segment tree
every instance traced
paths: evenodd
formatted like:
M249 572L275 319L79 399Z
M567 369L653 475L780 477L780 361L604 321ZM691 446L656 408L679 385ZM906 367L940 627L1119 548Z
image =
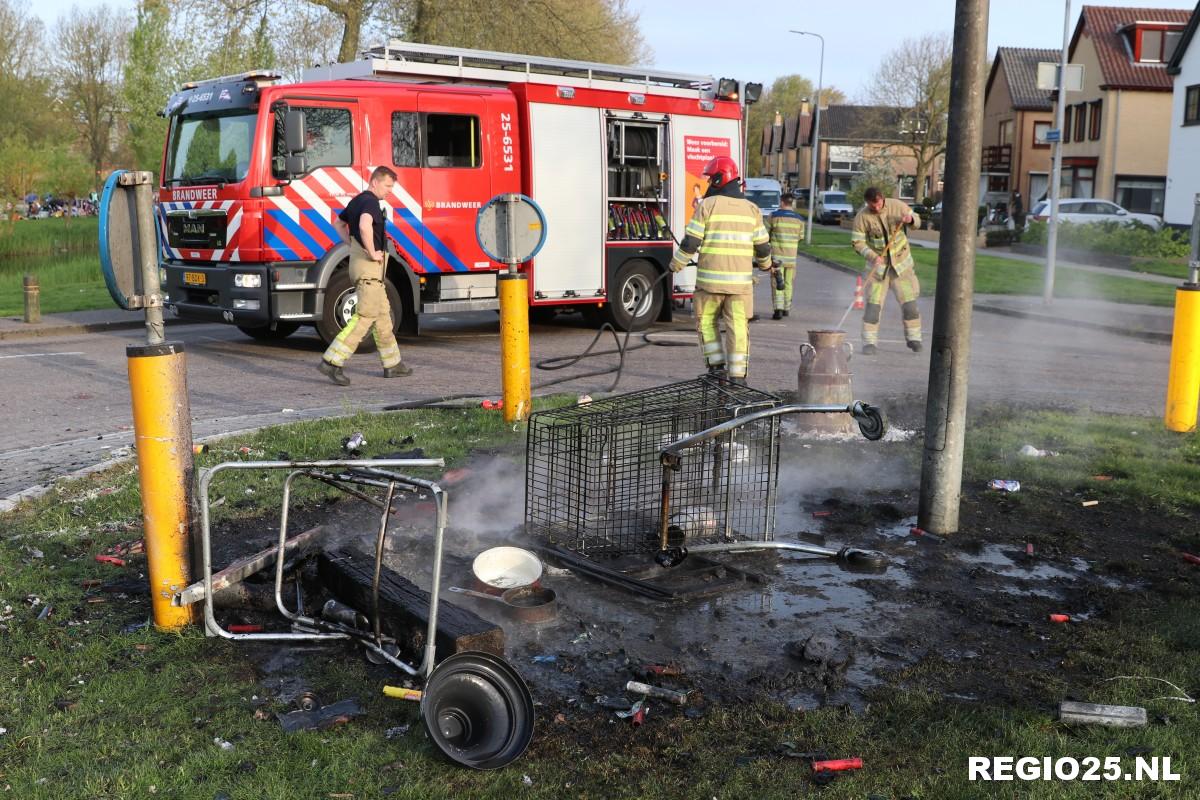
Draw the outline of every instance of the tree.
M645 63L651 56L638 28L638 13L629 7L628 0L514 0L500 4L481 3L476 0L402 0L387 9L395 26L405 31L406 38L418 42L616 64Z
M777 112L785 119L799 113L803 101L815 96L815 84L809 79L796 73L777 77L770 87L764 90L758 102L751 105L747 135L749 146L747 175L761 174L762 159L759 145L761 134L765 127L772 123ZM835 87L829 86L822 89L822 107L845 102L845 95Z
M950 87L952 39L948 34L931 34L907 40L886 55L873 80L868 95L872 103L900 108L901 118L898 134L902 142L895 147L910 153L916 162L915 190L919 198L925 192L924 183L938 157L945 153Z
M56 70L60 80L59 88L64 104L76 126L96 176L101 174L119 138L114 136L117 116L121 104L120 83L129 28L126 18L105 6L99 6L89 10L74 9L59 20L55 36L57 48Z
M158 171L167 128L166 122L159 114L173 88L166 54L170 52L170 13L164 0L142 0L137 11L136 23L129 40L129 54L123 74L122 96L127 116L129 145L136 169Z
M868 158L861 161L861 172L852 177L850 189L846 192L847 201L853 208L858 209L863 205L866 188L873 186L879 189L886 197L896 197L898 185L897 175L890 158Z
M41 169L40 177L43 187L57 197L67 198L73 200L88 193L94 185L94 173L86 158L72 149L47 145L44 149L40 157ZM70 213L66 213L63 220L69 224Z
M343 32L338 54L338 62L355 61L360 49L360 39L364 24L368 21L376 4L376 0L308 0L311 2L326 9L343 23Z
M55 108L45 62L45 37L42 22L27 9L10 0L0 0L0 95L4 100L4 114L0 116L0 141L19 134L30 141L38 141L55 132Z

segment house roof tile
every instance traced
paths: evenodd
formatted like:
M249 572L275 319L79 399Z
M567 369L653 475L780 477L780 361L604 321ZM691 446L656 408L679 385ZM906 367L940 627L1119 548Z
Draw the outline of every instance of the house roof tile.
M989 92L998 69L1003 69L1009 88L1013 108L1020 110L1051 110L1053 106L1052 91L1037 88L1037 71L1039 62L1059 62L1061 53L1052 49L1000 47L997 51L997 55L990 74L987 87Z
M1102 73L1102 86L1106 88L1154 91L1171 91L1172 77L1161 63L1135 63L1122 30L1136 22L1155 22L1185 25L1193 12L1185 9L1108 7L1088 5L1083 7L1071 44L1072 60L1081 35L1087 34L1093 41Z

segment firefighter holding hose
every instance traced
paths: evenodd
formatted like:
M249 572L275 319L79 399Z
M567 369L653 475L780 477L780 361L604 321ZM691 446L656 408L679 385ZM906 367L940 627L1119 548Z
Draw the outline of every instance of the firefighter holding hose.
M700 346L710 373L744 384L748 369L749 342L748 323L753 314L753 274L755 269L771 270L770 240L759 207L745 198L741 188L736 162L726 156L719 156L709 161L702 174L708 179L708 189L686 228L684 238L671 263L672 272L681 271L694 257L697 264L697 278L693 302ZM718 328L718 317L725 322L726 333L723 343Z
M900 304L907 347L915 353L922 350L921 320L917 303L920 289L906 233L906 226L919 226L920 220L908 205L899 200L885 197L877 187L869 187L864 194L865 204L854 219L850 242L855 251L866 260L867 273L865 307L862 326L863 356L877 353L878 332L883 301L889 289Z

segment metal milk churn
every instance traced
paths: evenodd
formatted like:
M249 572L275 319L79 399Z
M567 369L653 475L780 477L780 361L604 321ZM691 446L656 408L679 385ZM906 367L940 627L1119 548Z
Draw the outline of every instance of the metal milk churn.
M805 404L828 405L847 405L853 402L849 363L852 353L852 344L845 341L846 333L841 330L809 330L809 341L800 345L801 361L798 373L798 402ZM852 434L856 431L853 419L849 414L803 414L796 418L801 427L819 431Z

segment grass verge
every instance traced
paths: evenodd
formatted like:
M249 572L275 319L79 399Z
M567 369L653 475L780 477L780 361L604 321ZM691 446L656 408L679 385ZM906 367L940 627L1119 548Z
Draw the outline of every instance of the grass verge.
M1135 279L1093 273L1067 267L1059 267L1056 272L1055 295L1059 297L1097 299L1121 303L1172 306L1174 302L1174 287ZM974 289L977 294L1041 295L1044 278L1044 268L1037 264L978 253L976 257ZM858 270L863 269L863 260L849 246L849 232L831 231L814 232L814 246L801 246L800 252L827 260ZM913 246L913 254L923 295L932 296L936 290L938 250ZM818 232L825 241L818 245Z
M34 220L25 220L13 223L0 222L0 258L8 259L17 256L55 256L67 253L86 253L95 254L98 250L98 217L81 217L73 218ZM5 266L0 266L0 271L6 271Z
M173 636L127 627L146 618L145 600L115 596L94 605L80 581L108 577L115 570L91 558L141 527L134 469L127 465L65 484L0 519L0 729L0 787L20 798L339 798L723 798L977 798L1194 798L1200 737L1195 707L1147 698L1167 694L1133 682L1102 683L1115 674L1154 675L1193 687L1200 612L1195 576L1181 578L1168 604L1151 592L1092 625L1059 629L1063 665L1096 680L1078 687L1051 673L1032 682L1020 707L955 702L928 688L957 667L934 653L875 693L869 712L854 717L836 708L797 714L773 702L709 710L699 719L656 713L639 729L565 705L561 718L544 709L532 750L512 768L492 773L469 773L433 758L412 706L378 697L381 676L348 649L332 648L318 658L313 687L325 698L358 695L367 715L329 731L286 735L272 719L256 720L254 710L287 711L269 699L242 646L206 639L195 630ZM1018 514L1107 472L1114 480L1096 483L1105 503L1126 504L1148 519L1200 507L1200 438L1165 435L1152 419L994 410L974 421L967 456L967 482L1013 476L1028 484ZM497 414L474 411L424 411L309 422L267 430L218 445L200 463L262 457L333 458L348 432L362 430L373 457L416 446L453 463L471 450L519 447L520 440ZM968 755L1119 757L1128 769L1134 754L1171 758L1180 782L1056 782L978 784L967 780ZM1068 728L1053 721L1053 707L1067 692L1098 702L1146 705L1156 722L1143 730ZM786 755L805 751L864 758L865 768L823 788L814 786L806 760ZM218 509L222 515L258 514L275 486L264 480L247 496L244 480L216 487L232 501ZM1015 454L1027 442L1062 453L1045 459L1022 459ZM388 740L385 729L411 723L411 732ZM36 618L47 603L56 609L46 620Z
M73 254L48 258L29 258L13 259L6 269L0 270L0 316L22 315L24 304L23 276L27 273L37 275L40 288L40 309L46 314L99 309L115 307L103 280L97 256Z

